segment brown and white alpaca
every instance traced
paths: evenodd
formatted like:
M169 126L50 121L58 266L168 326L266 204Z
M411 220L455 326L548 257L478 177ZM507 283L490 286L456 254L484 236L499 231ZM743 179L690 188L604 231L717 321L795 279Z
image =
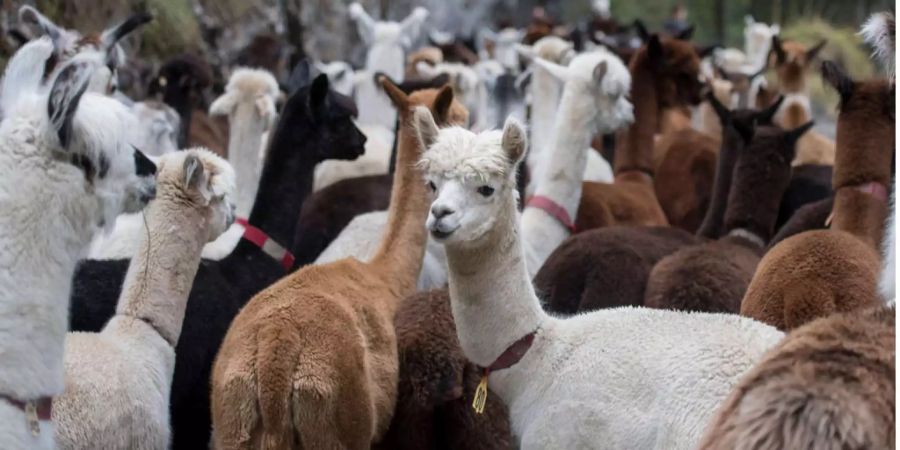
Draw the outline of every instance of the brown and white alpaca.
M741 313L785 330L790 330L812 320L835 312L852 311L872 304L880 271L880 256L877 250L881 243L888 206L886 189L890 185L892 161L894 153L894 87L885 80L858 82L851 79L833 62L825 62L822 66L822 77L837 90L841 98L837 129L838 148L833 178L835 199L830 230L807 231L784 240L770 250L761 261L742 302Z
M295 448L299 443L305 448L369 448L388 429L396 400L398 362L393 318L400 300L414 292L427 238L424 223L428 208L427 189L416 166L422 147L413 127L411 106L398 107L401 122L397 161L387 227L378 252L367 262L349 258L322 265L306 266L255 296L233 321L221 347L214 366L212 380L213 443L220 450L236 448ZM451 88L445 87L435 100L436 110L445 111L454 98Z
M861 311L848 312L817 319L793 331L775 348L770 351L738 384L712 420L699 447L700 450L735 449L818 449L828 450L851 449L873 449L886 450L895 448L895 308L879 306ZM878 298L872 298L870 303L878 303Z
M778 90L786 97L781 109L775 119L778 125L786 129L793 129L813 119L812 115L807 84L809 70L827 41L823 40L810 48L796 41L782 41L777 34L772 39L772 65L777 76ZM835 141L813 131L806 134L798 143L794 165L813 164L833 165L835 161Z
M157 179L157 196L144 211L147 228L127 272L116 313L99 333L74 332L67 335L65 345L65 392L54 401L52 415L57 431L57 445L62 449L167 449L170 443L169 401L175 362L175 345L179 339L188 298L200 260L202 247L226 230L234 219L232 196L235 190L235 175L228 163L206 150L198 149L166 154L159 161Z

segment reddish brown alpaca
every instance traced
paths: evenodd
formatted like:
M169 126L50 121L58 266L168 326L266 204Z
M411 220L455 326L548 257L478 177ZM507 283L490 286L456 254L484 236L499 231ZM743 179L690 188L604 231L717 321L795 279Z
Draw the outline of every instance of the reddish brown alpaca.
M792 332L740 381L713 420L699 446L700 450L796 449L841 450L855 449L886 450L895 448L895 308L878 307L862 311L832 315L812 322Z
M585 182L576 220L576 229L583 230L614 225L667 225L668 221L660 206L654 191L653 143L654 135L659 127L661 111L682 105L699 103L701 86L697 78L699 70L699 59L692 45L682 40L652 35L645 46L635 55L630 64L632 79L631 99L634 106L635 123L618 135L614 164L615 178L613 184Z
M785 330L793 329L816 318L837 312L850 311L872 305L872 299L877 298L876 287L880 266L879 247L887 211L887 188L890 184L894 142L894 88L886 80L854 82L833 63L827 62L822 65L823 78L836 88L841 97L840 113L837 124L837 151L833 177L835 197L830 230L809 231L787 238L771 249L762 260L742 302L741 313Z
M231 325L215 362L212 380L213 441L217 449L257 448L268 449L367 449L382 436L390 423L396 399L398 360L393 318L400 300L413 293L421 266L426 238L425 221L429 205L428 192L415 165L423 149L412 122L415 116L407 96L383 78L381 83L397 106L400 122L397 167L392 191L388 223L379 249L368 263L350 258L323 265L306 266L258 294L243 309ZM430 106L434 114L445 121L453 99L451 87L445 86Z

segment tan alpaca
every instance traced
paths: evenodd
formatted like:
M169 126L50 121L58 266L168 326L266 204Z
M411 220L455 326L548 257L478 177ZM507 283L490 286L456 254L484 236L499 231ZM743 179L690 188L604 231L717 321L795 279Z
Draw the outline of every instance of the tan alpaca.
M816 318L837 312L850 311L873 305L880 268L879 249L888 208L886 191L891 179L891 163L894 152L894 88L885 80L856 82L849 78L833 63L827 62L822 65L823 77L841 94L841 110L837 124L837 150L833 179L835 198L830 229L804 232L783 240L770 250L761 261L742 301L740 313L785 330L790 330Z
M400 123L397 163L386 231L379 249L368 263L350 258L323 265L308 266L274 284L251 300L232 323L214 365L212 388L213 442L217 449L257 448L274 449L367 449L385 433L394 410L398 372L397 352L393 316L400 301L414 291L423 256L426 237L425 222L429 204L427 188L415 166L423 149L411 123L412 105L406 96L384 79L382 84L398 107ZM449 86L444 87L429 106L444 121L454 97Z

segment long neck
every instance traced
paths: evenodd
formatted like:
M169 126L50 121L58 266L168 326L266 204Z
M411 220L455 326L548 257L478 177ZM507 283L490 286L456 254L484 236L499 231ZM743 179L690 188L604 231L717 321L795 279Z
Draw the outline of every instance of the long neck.
M228 144L228 161L235 170L236 178L236 213L238 217L246 217L250 212L259 187L260 167L259 151L262 140L262 136L266 130L266 124L256 113L256 107L251 103L241 102L229 118L232 132Z
M131 261L123 285L117 308L117 314L137 318L148 322L173 346L178 342L189 294L198 268L208 226L200 212L191 207L185 208L182 200L174 200L161 196L145 210L146 229L141 228L141 240L138 251ZM177 218L179 233L171 232L173 218Z
M503 193L508 195L506 204L495 220L494 227L476 243L466 243L446 246L452 310L460 343L467 358L479 366L487 367L518 339L540 327L549 318L542 309L536 296L526 269L515 200L510 191Z
M542 69L536 69L533 73L531 89L532 100L531 117L531 137L530 148L527 158L528 167L531 171L532 179L529 189L529 194L533 193L537 186L538 181L542 178L543 164L553 139L552 131L556 123L557 111L561 93L561 85L548 73Z
M179 148L186 148L189 144L189 138L192 116L192 106L188 99L190 94L176 92L168 89L164 94L164 102L175 110L179 115L181 119L179 133L177 141Z
M733 127L725 127L722 131L723 140L718 157L711 200L701 225L697 232L698 236L715 239L721 235L728 198L733 176L734 167L740 151L744 146L742 139Z
M653 73L647 68L640 64L641 58L635 57L631 68L632 76L631 100L634 106L635 121L624 133L624 138L617 139L618 147L615 153L614 166L616 174L630 170L640 170L653 173L652 154L655 134L658 128L659 116L658 96L655 85ZM619 138L623 137L621 132Z
M373 266L382 270L407 294L413 292L422 263L427 236L424 222L427 216L429 204L427 191L420 172L416 166L421 153L421 145L412 128L408 110L401 117L402 125L400 126L396 170L394 174L387 225L379 248L371 260Z
M880 248L882 238L884 234L884 226L889 209L886 201L851 187L843 187L836 190L834 205L832 211L832 219L831 228L847 232L856 236L875 249Z

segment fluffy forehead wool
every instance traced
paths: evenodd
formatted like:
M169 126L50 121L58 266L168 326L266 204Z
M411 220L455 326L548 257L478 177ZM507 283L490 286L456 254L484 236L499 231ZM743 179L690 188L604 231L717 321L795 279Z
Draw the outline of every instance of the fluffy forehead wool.
M447 178L474 179L485 181L493 177L506 177L511 169L511 165L501 146L502 130L485 131L477 134L460 127L449 127L440 130L434 144L424 152L419 165L426 173L432 176Z
M629 92L631 84L631 78L630 73L620 58L602 47L598 49L575 56L568 65L569 73L576 77L586 80L592 80L594 70L600 62L607 62L607 71L601 83L601 91L605 93L619 95Z
M226 87L226 92L234 92L235 94L253 98L264 95L273 96L277 96L279 91L278 82L270 72L262 69L255 69L242 67L235 70L231 76Z
M561 38L554 36L546 36L535 42L533 47L535 55L543 59L560 64L565 62L564 60L568 58L573 51L573 44Z
M875 14L870 17L863 26L860 32L865 41L874 48L874 56L880 60L886 67L890 79L894 77L895 55L895 20L893 14L885 12Z
M205 148L197 147L188 150L168 153L160 157L157 177L160 183L169 181L181 185L185 178L183 169L185 160L190 154L198 157L207 173L210 184L209 188L213 195L229 197L233 195L236 185L234 168L224 159Z

